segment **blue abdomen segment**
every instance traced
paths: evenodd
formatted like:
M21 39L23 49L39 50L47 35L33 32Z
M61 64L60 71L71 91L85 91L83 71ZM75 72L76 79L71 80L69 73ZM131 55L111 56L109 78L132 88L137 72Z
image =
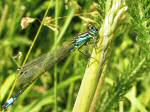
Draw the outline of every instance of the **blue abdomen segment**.
M22 89L24 90L21 90L13 97L8 100L2 107L5 111L9 106L14 105L12 104L16 101L17 97L26 89Z
M79 38L75 39L75 43L74 47L76 48L80 48L82 46L90 40L91 37L92 39L92 36L88 33L84 33L86 34L83 34L77 37Z
M2 107L4 110L8 108L9 106L13 105L14 101L15 103L16 97L12 97L14 98L10 98Z

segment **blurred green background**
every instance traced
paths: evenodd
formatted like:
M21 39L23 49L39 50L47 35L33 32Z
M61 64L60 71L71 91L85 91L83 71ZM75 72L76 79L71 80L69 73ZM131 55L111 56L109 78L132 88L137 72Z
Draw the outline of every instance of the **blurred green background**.
M17 73L17 64L21 65L37 32L45 12L50 5L47 16L47 17L51 17L53 21L49 24L50 23L45 23L39 33L38 38L30 54L28 61L29 61L45 53L50 52L52 48L58 49L57 48L61 47L62 43L69 39L73 39L74 36L87 30L88 23L92 23L92 20L95 21L94 25L100 28L103 21L104 15L103 7L101 7L101 13L96 12L97 1L89 0L77 0L73 1L65 0L21 0L1 0L0 3L0 104L1 108L7 98ZM43 75L26 91L19 97L16 103L12 107L9 111L14 112L49 112L53 111L64 112L71 112L80 86L81 82L88 60L86 57L77 51L70 55L64 60L58 64L52 69L47 72ZM137 34L131 30L133 26L128 26L124 32L118 32L115 40L113 44L112 52L110 60L108 64L106 81L106 85L111 85L112 82L117 80L120 75L127 73L128 68L132 65L132 60L136 59L137 55L141 49L141 45L136 41ZM150 111L150 71L148 67L146 71L142 71L141 76L138 81L133 82L134 85L127 95L126 95L128 99L125 103L125 112L131 111L132 112L146 112ZM39 18L30 24L26 29L22 29L21 25L21 21L23 17ZM88 54L90 54L93 46L89 45L82 48L82 50ZM21 59L13 58L17 57L19 52L23 53ZM55 85L57 80L57 91L55 91L56 85ZM58 38L61 40L56 44ZM55 19L59 17L63 17L60 19ZM138 59L135 61L138 62Z

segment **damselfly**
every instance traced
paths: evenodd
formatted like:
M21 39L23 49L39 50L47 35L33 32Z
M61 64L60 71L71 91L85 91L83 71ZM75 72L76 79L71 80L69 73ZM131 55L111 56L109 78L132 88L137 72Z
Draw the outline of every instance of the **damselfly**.
M4 109L6 109L14 103L19 95L24 92L25 89L30 85L40 76L45 72L50 69L57 63L62 60L70 54L68 53L70 53L80 48L88 42L89 42L93 37L94 43L98 34L98 29L94 26L89 26L89 30L86 32L79 35L73 39L73 41L67 43L69 44L65 45L59 49L54 52L55 53L50 53L42 55L42 56L37 58L30 62L29 62L23 66L20 70L20 74L17 78L16 88L19 89L19 92L13 97L8 100L2 107Z

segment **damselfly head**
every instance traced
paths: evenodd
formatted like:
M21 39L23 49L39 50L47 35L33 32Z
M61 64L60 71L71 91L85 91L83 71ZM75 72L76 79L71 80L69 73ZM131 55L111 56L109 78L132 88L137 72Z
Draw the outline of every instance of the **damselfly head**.
M98 34L98 30L95 26L91 26L90 24L89 29L89 33L95 36Z

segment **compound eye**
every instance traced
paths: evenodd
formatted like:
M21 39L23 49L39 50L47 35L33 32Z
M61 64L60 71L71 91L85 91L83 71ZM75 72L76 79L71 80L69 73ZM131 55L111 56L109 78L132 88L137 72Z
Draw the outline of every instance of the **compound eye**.
M94 29L93 25L92 27L91 25L91 29Z
M97 33L98 31L98 29L96 28Z
M89 29L92 31L97 32L98 32L98 29L94 26L90 25Z
M92 26L90 26L90 30L94 30L95 28Z

